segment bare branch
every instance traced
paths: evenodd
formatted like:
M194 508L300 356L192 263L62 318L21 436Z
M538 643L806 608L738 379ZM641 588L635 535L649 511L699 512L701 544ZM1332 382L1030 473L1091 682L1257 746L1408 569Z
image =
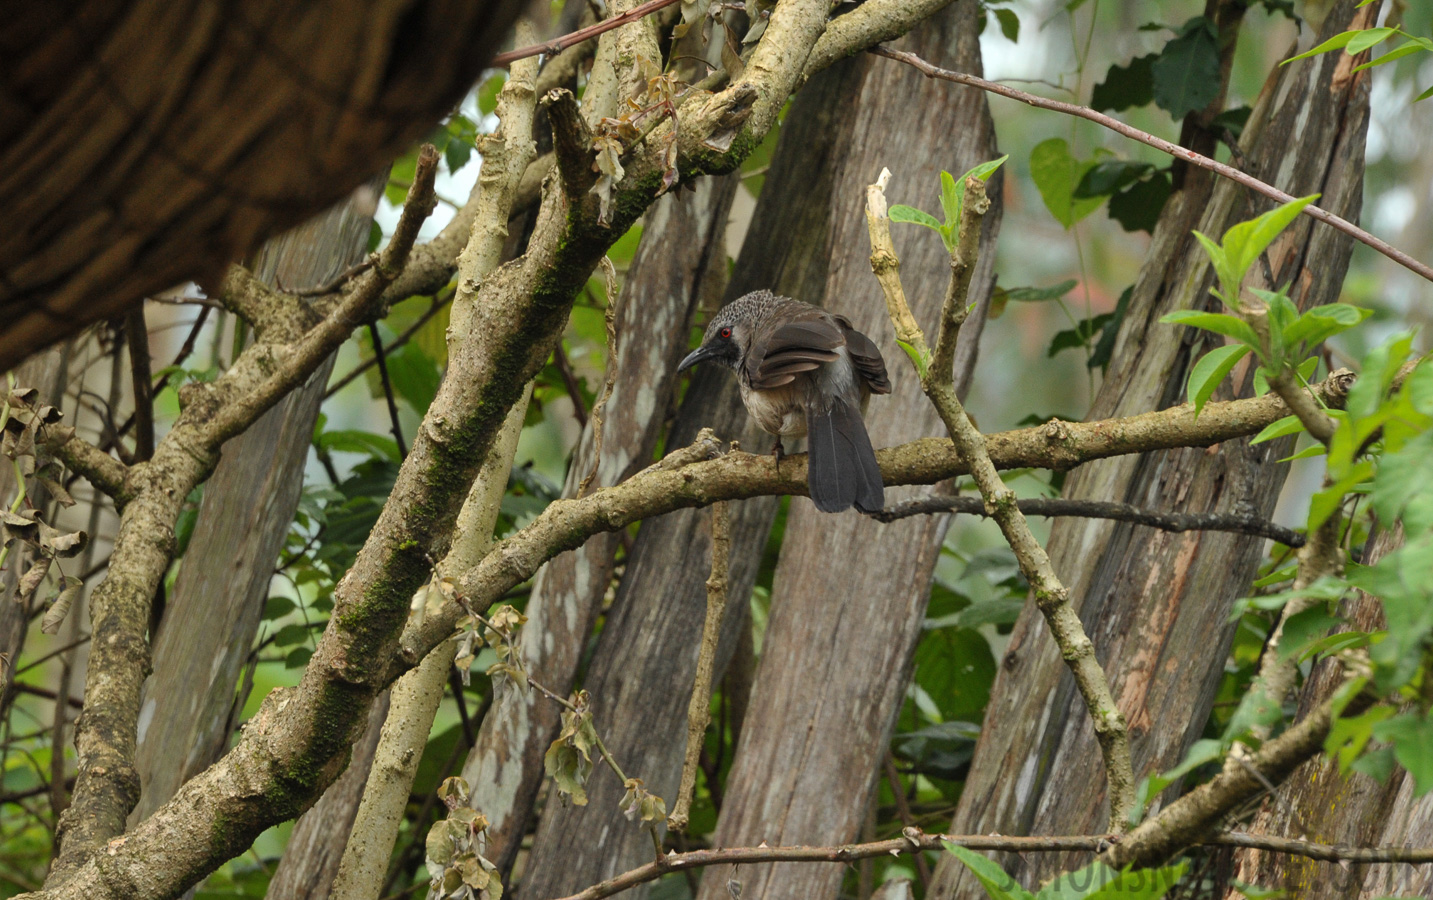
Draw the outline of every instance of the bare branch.
M1097 852L1111 846L1118 847L1118 835L1029 836L927 834L916 828L905 828L901 838L867 843L817 847L801 846L725 848L668 854L660 860L632 869L561 900L600 900L659 878L668 873L722 865L736 865L771 862L825 862L844 863L869 858L943 850L947 842L973 850L997 852ZM1205 846L1224 846L1255 849L1335 862L1345 861L1364 863L1391 862L1419 864L1433 863L1433 848L1375 847L1349 847L1235 832L1214 835L1198 843Z
M730 519L727 503L713 504L711 511L712 550L710 575L706 583L707 607L693 688L688 710L688 727L686 752L678 795L673 811L667 821L668 827L676 832L686 833L698 764L707 726L710 722L710 705L712 672L727 601L730 542Z
M1050 498L1030 498L1016 501L1020 511L1028 516L1098 518L1130 522L1176 533L1195 530L1219 531L1248 534L1274 540L1294 548L1303 547L1306 539L1302 533L1254 516L1234 514L1165 512L1137 507L1127 503ZM989 517L983 500L976 496L942 496L938 495L907 500L874 514L873 518L883 522L891 522L912 516L948 512Z
M1078 105L1045 98L971 75L936 67L912 53L874 46L869 52L910 65L928 76L976 88L1022 102L1032 106L1086 119L1187 162L1234 181L1280 203L1292 202L1296 198L1242 171L1130 126L1112 117ZM1365 244L1428 281L1433 281L1433 268L1338 216L1314 205L1307 205L1301 212Z

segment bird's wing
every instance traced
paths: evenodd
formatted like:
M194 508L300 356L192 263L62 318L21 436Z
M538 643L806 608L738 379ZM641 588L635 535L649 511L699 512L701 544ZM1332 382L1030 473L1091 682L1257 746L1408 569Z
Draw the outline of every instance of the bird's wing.
M850 321L843 316L834 316L844 332L844 337L848 352L857 371L873 394L890 394L891 388L884 360L876 344L864 334L855 330Z
M770 335L756 340L748 354L747 370L750 386L759 390L767 390L789 384L798 374L814 370L824 363L832 362L839 358L837 351L845 342L845 337L837 326L823 318L814 318L784 323L776 328Z

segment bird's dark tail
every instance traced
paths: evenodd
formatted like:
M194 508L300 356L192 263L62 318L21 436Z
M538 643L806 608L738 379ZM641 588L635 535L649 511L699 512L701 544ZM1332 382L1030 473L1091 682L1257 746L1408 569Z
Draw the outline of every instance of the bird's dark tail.
M858 408L836 398L828 411L807 411L809 461L808 472L809 493L817 509L826 512L839 512L853 505L862 512L875 512L883 507L884 500L882 479L868 434Z

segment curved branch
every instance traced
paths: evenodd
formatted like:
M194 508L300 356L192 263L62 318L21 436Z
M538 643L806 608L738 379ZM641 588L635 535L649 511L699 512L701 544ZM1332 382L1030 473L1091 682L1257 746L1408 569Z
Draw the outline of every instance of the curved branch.
M1086 119L1177 158L1236 182L1280 203L1290 203L1296 198L1242 171L1130 126L1112 117L1078 105L1045 98L971 75L937 67L911 53L875 46L868 52L910 65L930 77L976 88L1022 102L1028 105ZM1307 205L1301 212L1361 242L1428 281L1433 281L1433 268L1342 218L1317 206Z

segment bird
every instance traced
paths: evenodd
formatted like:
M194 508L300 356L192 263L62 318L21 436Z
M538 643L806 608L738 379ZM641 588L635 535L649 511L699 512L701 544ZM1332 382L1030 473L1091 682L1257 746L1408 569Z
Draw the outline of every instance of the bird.
M885 362L876 344L843 317L803 301L760 290L741 296L720 309L707 325L701 345L679 362L678 373L702 362L718 363L735 371L745 408L763 430L776 436L775 456L778 467L784 451L781 438L808 436L808 484L810 497L818 510L835 513L853 507L864 513L878 512L884 505L883 481L862 416L869 395L891 393Z

